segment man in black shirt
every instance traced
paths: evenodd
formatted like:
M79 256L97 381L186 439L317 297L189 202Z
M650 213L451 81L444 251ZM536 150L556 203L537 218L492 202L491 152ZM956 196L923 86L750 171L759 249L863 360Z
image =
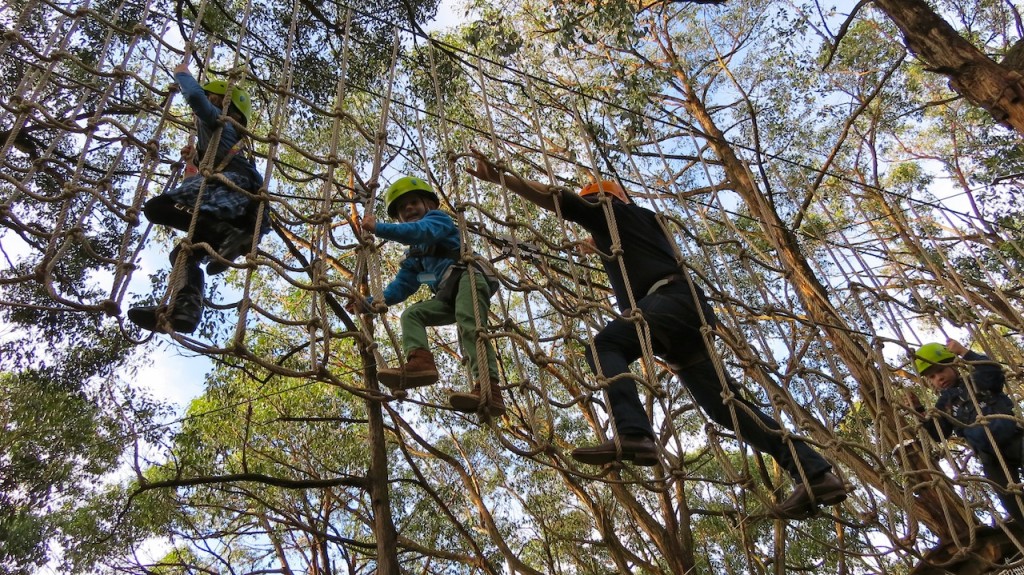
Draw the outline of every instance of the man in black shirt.
M781 425L743 397L733 380L720 378L700 329L704 325L714 328L718 321L699 286L691 286L677 262L674 249L653 212L632 203L625 191L614 181L602 180L587 186L577 195L505 173L485 156L474 150L476 167L466 171L479 179L502 185L540 207L561 213L564 218L582 225L592 236L592 247L604 255L621 249L621 256L601 258L620 309L626 317L631 307L642 313L654 351L682 381L708 416L760 451L770 454L791 476L798 487L776 510L781 517L797 519L814 516L818 505L835 505L847 498L846 484L831 471L831 464L804 442L793 438L783 440ZM640 399L629 365L643 355L638 326L627 318L615 318L595 336L593 349L587 349L587 359L592 371L608 380L608 395L616 437L596 446L573 449L572 457L582 463L600 465L619 460L633 461L637 465L654 466L659 460L653 427ZM731 398L727 403L722 394L727 390ZM620 245L612 245L617 234Z

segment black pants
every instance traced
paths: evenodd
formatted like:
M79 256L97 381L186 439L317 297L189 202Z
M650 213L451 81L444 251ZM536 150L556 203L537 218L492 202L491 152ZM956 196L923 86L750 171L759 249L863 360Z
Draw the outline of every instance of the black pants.
M697 403L713 421L736 433L740 440L771 456L795 479L799 479L801 471L809 477L817 477L831 469L830 463L803 441L795 439L783 440L781 425L751 402L742 398L735 381L718 377L711 355L700 332L701 318L687 282L683 281L668 285L637 301L637 308L641 310L650 330L654 353L664 359L691 393ZM596 360L588 349L587 358L591 368L609 378L629 372L629 365L643 354L636 324L616 318L595 336ZM653 428L639 398L636 381L622 377L609 385L609 395L612 414L619 434L654 436ZM713 326L718 324L712 309L700 294L699 302L706 321ZM722 395L727 390L734 395L728 405Z
M998 486L997 494L1005 510L1015 519L1019 521L1024 521L1024 509L1022 505L1024 501L1024 495L1020 496L1007 492L1006 488L1010 482L1019 484L1021 480L1022 454L1024 439L1020 434L1003 443L998 448L1006 467L1000 461L999 456L988 450L974 450L981 463L985 476Z

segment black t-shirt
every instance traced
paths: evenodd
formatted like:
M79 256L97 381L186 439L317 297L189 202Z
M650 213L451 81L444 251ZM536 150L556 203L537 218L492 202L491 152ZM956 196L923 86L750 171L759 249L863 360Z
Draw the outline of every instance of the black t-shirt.
M612 201L612 209L623 252L621 258L625 265L626 274L635 300L642 298L655 282L680 272L672 245L652 211L634 204ZM611 253L612 237L603 206L597 203L592 203L573 193L562 192L559 197L563 218L581 225L594 237L596 248L605 253ZM621 265L618 259L601 259L608 276L620 310L625 310L630 307Z

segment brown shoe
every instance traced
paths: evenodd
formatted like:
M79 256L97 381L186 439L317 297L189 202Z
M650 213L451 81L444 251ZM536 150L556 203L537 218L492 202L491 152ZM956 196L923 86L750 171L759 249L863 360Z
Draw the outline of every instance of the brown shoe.
M777 509L777 515L786 519L806 519L816 514L818 505L835 505L847 499L847 489L845 483L832 472L827 472L821 476L809 481L809 486L803 482L797 485L792 495L780 504Z
M659 462L657 446L652 438L645 436L621 436L617 448L615 440L609 440L599 445L574 449L570 454L577 462L594 465L601 465L617 461L631 461L640 466L653 466Z
M483 400L481 386L478 381L469 393L453 393L449 395L449 402L453 409L463 412L472 413L476 413L480 412ZM506 413L506 409L501 390L499 385L495 381L493 375L490 381L490 390L489 399L487 405L487 414L492 417L498 417L502 416Z
M415 388L434 384L438 381L439 376L433 355L428 350L420 349L415 349L410 351L407 362L399 369L393 369L387 368L378 370L378 382L393 390Z

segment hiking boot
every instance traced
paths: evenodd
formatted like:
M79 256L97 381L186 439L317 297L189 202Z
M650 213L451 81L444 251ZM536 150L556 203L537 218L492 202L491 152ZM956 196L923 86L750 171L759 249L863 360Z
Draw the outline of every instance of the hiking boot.
M185 276L185 283L174 296L169 306L142 306L130 308L127 314L129 320L144 329L160 333L165 333L164 324L158 322L158 317L162 315L167 321L175 332L184 333L192 333L197 329L203 310L203 298L204 278L202 270L198 266L188 267Z
M430 351L423 349L415 349L410 351L407 362L399 369L393 369L387 368L378 370L378 382L393 390L406 389L431 385L437 382L439 377L434 358Z
M457 411L469 413L480 413L483 402L481 383L477 382L469 393L453 393L449 395L449 404ZM486 413L491 417L501 417L507 412L500 387L496 382L498 377L491 375L489 387L490 391L486 406Z
M828 472L815 479L809 480L809 485L803 482L798 484L789 498L782 502L777 509L777 515L786 519L803 519L811 517L816 514L818 505L836 505L847 498L847 489L845 483L832 472Z
M252 230L239 228L222 221L218 221L213 226L213 233L221 238L217 250L217 255L228 262L232 262L242 255L249 252L252 246L253 238ZM205 268L210 275L216 275L225 271L231 266L217 258L212 258Z
M618 448L614 439L605 442L596 446L579 448L575 449L570 453L577 462L594 465L601 465L618 461L631 461L640 466L653 466L659 462L657 446L652 438L645 436L636 436L626 435L620 437Z

